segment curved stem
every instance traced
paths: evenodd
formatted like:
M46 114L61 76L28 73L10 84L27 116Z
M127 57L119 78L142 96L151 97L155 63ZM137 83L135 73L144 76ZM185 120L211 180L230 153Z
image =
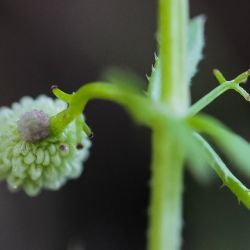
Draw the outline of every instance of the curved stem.
M64 101L66 96L69 101L69 107L63 111L55 116L51 118L50 122L51 126L51 133L56 134L61 133L65 127L84 111L86 105L90 100L95 99L100 99L112 101L122 105L122 106L130 111L134 117L134 118L143 123L152 125L156 117L162 117L156 113L162 112L156 106L151 103L151 101L144 96L140 95L121 87L115 85L109 84L102 82L93 82L95 83L90 83L83 86L75 93L70 96L59 90L55 90L53 91L60 99L60 94L62 93L62 98Z
M209 162L213 165L212 166L218 175L221 179L224 185L228 187L245 206L249 209L250 209L250 190L239 180L233 175L222 160L209 144L198 134L195 134L195 136L200 145L205 149L205 152Z

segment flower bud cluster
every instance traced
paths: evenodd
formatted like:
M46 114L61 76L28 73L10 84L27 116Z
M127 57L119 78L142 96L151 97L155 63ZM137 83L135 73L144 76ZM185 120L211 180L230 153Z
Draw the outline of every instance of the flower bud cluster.
M69 179L77 178L82 173L83 163L88 157L91 143L86 135L82 130L79 136L79 129L75 121L71 122L60 135L50 135L49 124L49 118L60 112L66 108L66 104L59 100L54 100L45 96L41 96L36 99L28 97L24 97L18 103L14 103L11 108L4 107L0 108L0 179L6 179L9 189L13 191L23 189L28 195L33 196L37 195L42 189L57 190ZM82 147L77 146L81 143Z

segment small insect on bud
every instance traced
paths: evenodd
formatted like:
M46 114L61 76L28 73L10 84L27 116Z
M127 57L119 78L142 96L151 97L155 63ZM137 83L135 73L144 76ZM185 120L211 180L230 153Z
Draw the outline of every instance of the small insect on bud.
M50 127L49 120L49 116L44 112L40 110L32 110L34 111L27 112L23 114L18 122L18 130L22 138L23 139L27 141L34 142L38 141L45 138L49 136L49 131Z

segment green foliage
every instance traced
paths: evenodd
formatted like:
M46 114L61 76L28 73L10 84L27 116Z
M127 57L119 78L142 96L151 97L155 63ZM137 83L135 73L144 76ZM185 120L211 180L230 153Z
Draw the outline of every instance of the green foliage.
M245 175L249 176L249 169L248 160L245 156L250 154L250 146L244 139L232 132L220 122L210 116L200 115L196 115L198 112L221 94L230 89L234 89L246 98L247 94L244 89L239 89L239 84L246 81L249 75L249 71L244 72L231 81L226 81L222 73L216 70L215 74L221 85L204 97L190 108L190 112L195 107L196 113L188 112L186 117L177 117L168 111L167 107L158 101L160 90L156 88L160 87L160 73L159 75L160 62L159 58L155 56L155 66L149 81L149 86L150 96L145 95L138 88L134 88L137 77L133 74L121 70L113 69L106 72L106 75L113 84L109 84L102 82L87 84L71 95L65 93L57 88L53 89L54 94L59 98L68 102L68 108L55 116L51 118L52 126L52 131L61 131L82 112L89 100L99 98L114 101L122 105L131 115L136 121L153 129L164 129L168 131L169 139L174 140L182 153L183 159L187 162L188 169L197 180L201 183L206 183L210 181L213 176L212 169L207 166L211 165L223 181L244 204L248 204L248 196L244 196L247 190L243 185L236 181L231 173L215 152L207 142L200 138L197 132L206 134L215 142ZM81 125L86 134L90 135L91 131L85 122ZM193 26L201 25L202 18L200 17L193 21ZM226 182L227 178L226 173L230 173L229 177L235 181ZM129 81L132 85L127 86L125 81ZM200 57L196 56L196 66ZM198 55L197 50L193 55ZM223 169L223 175L221 171L217 169ZM199 25L195 22L201 23Z
M215 70L214 74L220 85L190 107L186 115L180 117L169 111L168 106L161 102L162 83L162 73L161 56L155 55L155 60L151 75L148 78L149 85L147 95L143 93L142 89L138 88L138 83L142 83L141 78L130 71L125 71L118 68L108 68L103 76L110 83L100 82L87 84L71 95L65 93L57 88L53 89L54 95L68 103L68 108L55 116L51 118L52 130L56 134L63 130L84 110L86 105L90 100L99 98L119 103L130 113L134 120L155 130L164 130L168 131L169 140L175 141L175 146L177 146L192 175L201 183L208 183L213 176L213 168L222 180L244 204L249 208L249 202L248 189L240 182L233 175L227 168L218 155L212 148L198 133L204 134L210 138L242 172L246 176L250 176L250 170L247 157L250 153L250 148L249 143L239 136L235 134L220 122L212 117L198 114L200 111L223 93L230 89L236 91L247 100L249 100L249 95L239 84L245 83L249 76L250 72L246 71L229 82L220 71ZM197 72L198 65L202 58L202 53L204 45L204 28L205 20L204 16L198 16L190 21L188 26L187 57L187 84L190 85L192 79ZM91 135L91 130L84 121L82 127L87 135Z
M221 179L224 185L228 187L236 196L240 202L242 202L249 210L250 208L250 190L240 181L233 175L219 156L214 150L200 135L196 134L195 136L200 145L204 150L206 152L206 156L210 164L214 169L218 175Z
M239 136L240 135L235 134L220 122L214 118L207 116L203 115L199 115L190 119L190 122L195 129L200 132L210 136L213 141L221 148L228 157L238 168L245 176L250 177L250 172L249 161L248 157L246 157L250 155L250 144L246 140Z
M201 15L201 16L196 17L190 21L190 23L188 27L188 43L187 48L188 46L187 55L187 83L190 84L193 77L194 77L198 70L198 65L201 60L202 60L203 56L203 54L202 54L205 43L204 35L205 17Z
M156 101L160 100L161 92L161 72L160 67L161 69L160 61L159 57L155 54L155 62L152 68L151 76L149 77L148 78L149 83L148 88L148 93L152 100Z
M200 134L207 136L216 144L244 175L250 178L250 170L248 158L250 154L250 146L248 142L233 132L216 119L199 113L204 108L227 90L235 90L249 102L250 94L239 85L245 83L250 75L250 70L244 72L231 81L227 81L220 71L215 70L214 74L220 85L189 107L189 91L191 82L198 70L198 65L201 60L204 46L204 30L205 20L204 16L199 16L187 23L187 15L188 5L186 0L159 0L159 25L161 44L159 57L155 55L155 60L150 77L148 77L148 86L147 95L138 87L142 81L140 77L129 71L124 71L117 68L109 68L104 75L108 82L98 82L86 84L72 94L65 93L57 87L53 87L53 92L57 98L63 101L63 108L57 109L57 101L47 109L54 107L49 117L49 132L39 141L24 142L16 128L17 124L16 109L19 105L13 106L13 110L0 109L0 120L2 119L0 135L0 178L6 178L10 188L23 188L29 195L35 195L43 188L56 189L62 186L67 179L77 177L82 171L81 162L87 158L90 143L87 136L91 136L92 132L82 116L88 102L94 99L102 99L120 104L129 112L135 121L152 129L153 135L153 156L152 213L151 227L155 229L150 234L151 241L150 246L152 250L168 249L173 250L179 249L180 245L182 177L183 171L183 164L187 163L190 171L199 182L207 183L213 175L211 170L215 171L222 181L246 207L250 209L250 199L249 190L234 176L211 146ZM81 141L86 148L79 155L75 147ZM27 144L28 149L25 156L23 146ZM49 104L48 98L41 108ZM165 233L168 229L168 240L166 241ZM35 106L36 100L31 104Z
M189 134L188 132L185 139L184 137L185 143L187 165L189 171L198 183L202 184L203 185L209 184L212 180L214 176L214 171L210 168L209 164L209 160L207 158L203 147L201 147L195 138L195 132L189 128Z
M201 16L196 17L191 20L188 26L187 52L187 84L190 84L192 79L197 72L198 65L201 60L203 56L202 53L205 43L204 39L204 35L205 17L201 15ZM160 58L155 53L155 60L150 77L148 77L149 83L148 92L152 100L156 101L160 99L162 87L161 86L162 83L161 78L161 65Z

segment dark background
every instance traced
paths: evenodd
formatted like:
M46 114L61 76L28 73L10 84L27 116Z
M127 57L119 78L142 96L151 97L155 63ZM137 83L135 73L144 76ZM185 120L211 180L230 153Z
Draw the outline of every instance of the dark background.
M147 209L149 201L150 159L150 131L133 123L128 115L117 105L97 100L89 105L86 113L88 121L95 133L91 155L81 179L70 182L58 192L43 192L38 198L30 198L22 193L12 194L8 192L4 182L0 187L0 250L146 250L147 216ZM132 69L143 77L150 71L156 44L155 40L156 24L156 1L150 0L74 0L48 0L38 1L30 0L14 1L0 0L0 105L8 105L25 95L36 96L43 93L50 95L50 85L55 84L68 91L73 91L86 82L98 79L100 73L105 66L114 65ZM250 250L250 214L235 198L226 188L221 189L218 179L210 186L199 186L188 173L185 173L183 250ZM250 48L249 25L250 17L249 12L250 2L245 0L232 1L224 0L191 0L191 15L206 13L207 19L205 59L201 65L201 72L195 79L192 87L193 101L217 85L210 71L217 66L230 78L241 72L249 67ZM250 107L240 96L233 93L227 93L212 104L206 111L221 119L237 132L249 139Z

